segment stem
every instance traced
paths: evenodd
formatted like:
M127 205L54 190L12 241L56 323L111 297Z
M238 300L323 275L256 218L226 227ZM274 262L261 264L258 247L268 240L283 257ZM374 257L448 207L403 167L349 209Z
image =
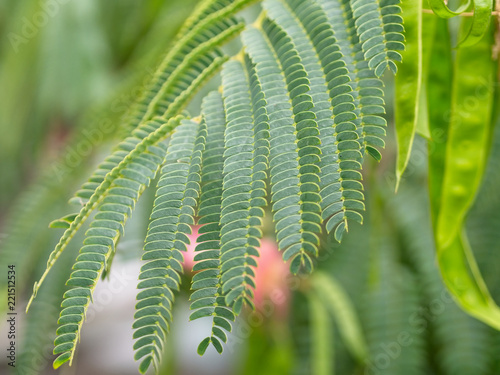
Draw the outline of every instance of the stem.
M473 12L466 12L459 14L459 16L469 17L473 16ZM497 9L490 14L493 16L495 16L500 17L500 10ZM431 14L435 13L430 9L422 9L423 14L424 13Z

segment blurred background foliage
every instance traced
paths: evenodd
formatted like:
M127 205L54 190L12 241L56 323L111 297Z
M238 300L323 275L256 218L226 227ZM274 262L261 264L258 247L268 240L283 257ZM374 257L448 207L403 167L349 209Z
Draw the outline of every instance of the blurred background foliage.
M17 271L18 351L16 374L124 375L138 373L133 360L131 330L138 262L153 197L146 193L127 227L127 234L119 246L116 269L101 290L96 291L96 304L83 331L82 343L74 367L51 370L53 341L59 306L71 263L78 249L73 245L58 262L28 316L24 316L23 309L33 281L45 266L45 260L57 241L58 231L46 229L49 222L69 212L66 201L118 138L121 118L142 89L171 43L177 30L196 4L196 0L52 0L1 0L0 5L0 143L1 177L0 182L1 268L14 263ZM368 359L364 364L355 358L343 333L342 322L314 310L311 279L290 276L284 271L269 282L291 290L279 308L272 301L258 312L244 314L222 357L209 351L202 359L195 354L202 322L188 325L187 290L181 291L175 319L178 325L173 329L162 370L164 374L395 374L491 375L500 373L500 334L462 312L444 289L435 261L433 238L428 207L426 141L418 138L405 177L398 194L394 194L394 166L396 149L391 125L390 138L381 164L367 166L365 173L367 208L364 226L353 226L341 246L326 236L317 268L336 279L352 302L368 352ZM500 249L498 230L500 226L500 174L497 162L500 158L500 128L496 125L486 177L467 224L469 237L486 281L496 301L500 303L500 264L496 255ZM328 319L330 332L315 332L316 319ZM391 124L392 81L388 77L386 96ZM1 341L5 347L6 327L4 319L1 324ZM11 371L2 355L0 373ZM5 285L2 279L2 300L5 300ZM265 227L266 234L272 237L272 228ZM209 88L217 88L216 79ZM196 102L190 110L196 113Z

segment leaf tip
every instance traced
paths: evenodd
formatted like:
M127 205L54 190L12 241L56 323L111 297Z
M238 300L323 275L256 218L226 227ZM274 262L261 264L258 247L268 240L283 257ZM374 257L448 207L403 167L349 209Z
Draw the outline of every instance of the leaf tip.
M207 349L210 343L210 337L207 337L200 343L197 349L197 353L201 356L203 356Z

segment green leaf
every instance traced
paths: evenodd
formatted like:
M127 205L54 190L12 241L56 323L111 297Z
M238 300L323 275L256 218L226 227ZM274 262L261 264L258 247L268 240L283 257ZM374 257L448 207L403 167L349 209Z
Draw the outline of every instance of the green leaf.
M226 116L221 95L216 92L212 92L202 100L202 117L206 127L207 133L205 149L202 155L201 184L201 191L199 207L199 221L202 225L199 230L200 235L197 240L194 271L199 271L197 279L193 278L191 300L191 308L195 310L191 315L190 319L196 319L206 316L210 316L213 323L211 335L201 343L198 349L198 354L203 354L210 341L218 352L222 352L222 345L214 336L222 328L227 328L229 321L234 321L234 315L226 306L222 285L221 260L221 238L220 227L222 201L225 133L226 127ZM209 304L200 303L201 298L213 298ZM197 305L205 305L206 307L201 307Z
M78 214L70 214L60 219L52 221L49 225L50 228L69 228L71 224L75 219L77 215Z
M101 204L100 211L110 211L116 213L126 207L126 212L131 211L132 207L113 204L113 195L110 196L109 191L112 187L118 186L122 187L135 188L138 196L142 193L146 186L143 182L147 180L135 181L131 178L123 178L126 173L128 167L141 159L141 155L147 153L157 162L152 165L158 167L163 160L162 149L155 146L161 141L165 139L180 122L181 117L176 117L167 121L160 118L154 120L143 125L145 127L153 126L156 130L152 132L146 137L134 145L119 164L106 174L103 180L80 211L67 229L50 255L48 260L46 269L39 280L34 287L34 291L27 305L26 310L28 310L38 290L49 272L55 263L79 229L89 216L91 212Z
M199 182L201 178L199 174L202 154L205 145L206 131L205 125L185 120L175 130L170 140L164 164L161 170L157 186L156 197L145 242L143 259L147 262L140 270L138 289L150 291L146 294L138 294L136 307L135 320L137 321L143 317L162 313L166 315L166 320L171 321L174 291L179 290L181 266L177 266L178 259L183 259L177 241L184 244L183 248L190 243L186 237L179 237L180 232L186 235L191 233L190 226L182 223L194 223L193 212L196 201L187 199L187 197L197 198L200 192ZM151 325L142 325L136 329L133 339L137 339L135 349L138 354L151 344L143 338L153 338L163 347L166 335L157 325L155 321L151 321ZM139 368L142 372L146 371L151 362L160 363L162 359L156 357L156 351L151 351L141 363ZM169 224L170 219L174 219L174 224ZM182 203L178 206L179 198Z
M384 0L375 2L364 0L351 0L352 12L360 42L369 67L374 70L376 76L381 77L387 68L395 74L397 71L396 61L401 63L402 57L398 51L404 50L404 38L402 34L403 29L401 25L404 19L398 14L402 11L399 5L399 0Z
M469 8L472 3L472 0L468 0L464 3L459 6L456 11L451 10L447 5L447 1L443 0L428 0L429 4L434 12L441 18L450 18L459 15L464 12Z
M490 127L485 125L491 121L494 93L492 85L495 68L491 53L493 40L492 29L488 36L472 47L462 47L457 52L454 65L453 92L451 108L452 113L448 131L439 213L437 217L436 238L438 265L445 283L459 304L465 311L495 328L500 329L500 309L490 295L479 271L463 230L466 215L475 198L485 168L489 146ZM482 103L484 109L479 111L466 104L471 98L471 93L477 93L480 88L482 95L477 94L474 98ZM468 21L463 20L461 27L461 35L467 31Z
M491 296L481 275L465 233L461 233L450 242L443 246L438 248L438 262L442 277L445 284L461 308L471 315L494 328L500 331L500 309Z
M334 278L322 272L317 271L312 277L312 285L319 298L325 305L336 320L339 331L352 355L362 364L368 357L368 352L366 343L362 333L362 329L354 307L348 296L341 286Z
M223 194L221 209L221 278L227 306L233 306L233 310L237 315L241 310L243 302L253 299L252 281L248 283L244 281L248 277L253 281L253 271L247 272L246 264L257 266L254 257L259 254L249 252L253 244L260 246L260 240L262 233L259 228L262 224L261 217L253 215L252 208L260 206L262 202L252 198L256 193L265 196L266 173L256 173L257 170L267 170L269 146L267 138L269 134L266 111L260 90L260 84L249 59L245 57L245 66L239 61L230 61L224 67L222 74L224 105L227 118L227 126L225 130L224 174L223 181L224 191L232 191L232 194ZM254 145L248 152L240 152L242 144ZM246 250L243 254L233 251L237 244ZM231 220L229 216L238 214L240 220ZM249 89L251 84L255 90ZM267 204L264 199L262 205Z
M452 88L453 68L450 36L446 20L438 19L436 24L429 64L429 72L427 80L427 98L431 139L428 147L432 147L433 151L429 156L429 192L431 215L434 230L436 230L437 220L439 213L441 201L441 194L445 169L446 157L446 140L448 136L449 118L442 115L451 108L451 97L449 94Z
M313 292L308 296L309 306L309 310L311 325L311 346L312 360L311 358L312 375L334 375L334 335L330 318L324 304Z
M473 47L462 48L457 51L454 68L453 91L451 107L452 113L446 149L446 164L441 196L441 207L438 220L437 239L438 246L445 246L455 238L460 233L465 216L472 203L480 183L486 162L489 139L489 127L484 125L491 121L491 114L493 103L493 90L492 86L494 70L494 63L491 56L492 34ZM480 112L466 103L471 99L471 93L481 90L482 95L477 98L484 107ZM462 34L467 27L467 23L463 21Z
M197 349L197 353L201 356L204 355L205 352L209 345L211 341L210 337L207 337L200 343Z
M149 145L146 144L139 148L134 148L127 158L112 173L106 181L109 185L101 186L95 191L102 194L98 204L98 210L90 229L86 232L82 247L73 267L73 271L66 284L72 288L65 294L58 323L60 327L55 342L54 354L60 354L54 362L55 368L67 361L72 362L85 315L91 300L93 292L100 277L109 271L110 266L121 231L137 200L156 174L165 157L166 147L160 143L156 144L162 136L160 135L157 140L151 140ZM121 176L124 181L130 181L136 189L129 194L117 177ZM168 129L175 128L178 120L166 123ZM76 334L68 335L65 327L69 327ZM141 155L133 155L138 149L142 151ZM81 220L81 214L74 220ZM140 169L142 173L134 173ZM85 298L75 297L76 294ZM73 220L70 229L75 224ZM88 204L93 202L91 197Z
M35 286L31 302L52 266L93 211L98 210L90 225L67 284L70 288L64 297L55 346L56 366L72 360L84 318L98 280L109 274L119 240L139 198L162 165L144 248L133 327L135 358L141 361L138 370L144 374L152 364L157 371L171 322L175 294L180 288L184 252L188 248L190 232L196 217L200 226L192 277L191 320L206 316L213 322L210 336L199 345L198 352L202 355L210 343L221 354L233 321L246 304L252 308L257 261L269 189L277 242L293 273L313 271L325 227L339 242L352 221L363 223L361 212L365 209L361 169L365 152L380 161L386 129L382 76L387 69L395 72L404 52L407 67L414 67L411 47L405 54L402 21L398 0L264 0L262 16L242 34L243 50L230 61L220 47L241 31L244 24L234 15L253 0L205 0L196 8L167 53L150 83L130 110L120 129L126 136L83 185L73 200L82 206L79 213L54 221L51 226L67 228L49 259L46 270ZM200 118L189 122L180 116L195 95L223 65L221 88L204 97ZM363 356L353 323L340 313L345 337L357 357ZM318 328L329 323L315 300L311 311L316 320L314 333L323 343L330 339ZM330 373L327 356L328 343L318 349L317 372ZM346 298L327 284L325 295L335 295L337 306L347 305ZM410 12L406 12L409 46L414 42ZM480 31L480 17L474 20L474 35ZM168 151L162 142L169 140ZM415 102L421 98L412 92Z
M457 47L466 47L471 46L477 43L488 33L490 22L492 16L493 4L493 0L473 0L473 8L474 10L472 24L466 36L459 43Z
M395 79L395 121L398 151L396 169L396 190L397 190L404 172L408 164L419 119L422 82L423 77L422 72L423 67L422 54L422 0L416 0L412 1L403 1L402 5L404 22L406 33L406 49L402 52L403 60L398 74Z

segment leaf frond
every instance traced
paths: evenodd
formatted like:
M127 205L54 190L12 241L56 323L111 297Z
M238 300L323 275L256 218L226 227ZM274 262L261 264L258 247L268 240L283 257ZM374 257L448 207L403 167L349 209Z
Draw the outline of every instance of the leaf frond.
M206 124L207 134L205 149L203 153L201 177L201 193L198 214L199 218L198 222L201 226L199 230L200 235L197 240L195 264L192 271L197 273L192 278L191 310L190 321L204 317L210 317L212 321L211 335L201 342L198 348L198 353L202 356L210 342L220 354L223 350L222 344L228 340L225 331L231 331L231 322L235 318L231 309L227 307L222 289L221 254L221 227L220 223L222 208L222 195L223 185L225 114L221 95L217 92L212 92L203 100L202 111L203 120Z
M109 271L110 263L114 256L117 242L122 234L126 220L130 216L139 197L155 176L158 169L164 160L166 152L166 146L159 142L163 134L172 131L178 124L179 120L175 119L162 125L158 129L160 134L150 138L148 142L138 144L125 159L127 162L118 166L106 180L107 184L99 187L95 192L101 192L101 198L90 198L88 205L95 201L99 211L96 215L85 235L85 240L74 265L73 270L66 284L71 287L65 294L61 305L62 309L58 322L59 326L55 343L54 353L59 355L54 362L54 369L68 361L72 362L86 312L91 301L93 292L100 277ZM82 222L83 216L79 216L71 224ZM142 150L134 155L134 150ZM53 262L59 254L54 254ZM87 216L88 212L82 211Z
M179 290L183 268L183 252L189 244L188 236L194 223L194 213L200 191L200 177L201 155L205 145L206 131L204 124L184 120L175 130L171 137L164 165L161 170L153 209L144 248L142 259L145 263L140 270L135 318L133 326L135 330L133 338L137 340L134 345L136 361L143 358L139 367L143 374L152 362L158 368L165 340L172 318L172 305L174 301L174 293Z

